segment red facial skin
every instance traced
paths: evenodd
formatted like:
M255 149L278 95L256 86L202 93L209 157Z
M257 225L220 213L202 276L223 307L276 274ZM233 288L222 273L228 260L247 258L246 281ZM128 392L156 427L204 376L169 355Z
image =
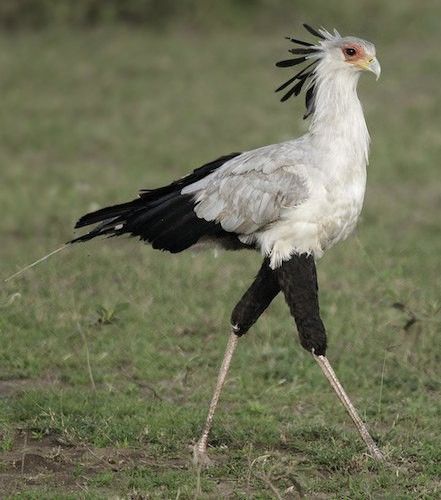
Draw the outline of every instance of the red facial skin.
M361 45L353 43L349 44L346 44L342 46L342 52L344 56L346 62L353 63L355 63L366 58L366 54L364 49ZM354 55L346 52L351 52L351 49L355 51Z

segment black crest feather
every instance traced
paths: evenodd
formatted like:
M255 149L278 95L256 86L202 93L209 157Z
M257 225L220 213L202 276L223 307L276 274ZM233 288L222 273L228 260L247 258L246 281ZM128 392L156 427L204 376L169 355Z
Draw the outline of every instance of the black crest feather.
M306 106L307 109L305 115L304 113L303 119L305 119L309 117L314 111L315 105L314 107L315 91L315 86L313 83L308 89L305 96Z
M304 57L298 57L300 58L296 58L287 60L283 60L276 63L276 66L279 67L291 67L302 63L306 61L306 58Z
M296 39L292 37L287 36L286 39L291 41L292 42L297 44L300 45L304 46L309 47L313 46L314 44Z
M314 53L318 50L321 50L314 47L310 47L312 48L300 48L290 49L289 52L293 54L304 54L309 55Z
M315 91L314 82L315 70L318 63L318 59L311 57L312 61L297 73L277 88L275 92L279 92L288 89L281 99L281 103L293 96L298 96L305 87L307 90L305 96L306 111L303 118L305 119L314 112ZM320 46L291 37L285 37L292 42L301 46L289 50L290 53L302 56L276 62L276 67L287 68L302 64L310 60L309 56L318 55L321 50ZM322 40L326 39L320 32L308 25L304 24L305 29L311 34Z
M313 35L323 40L325 40L325 37L318 31L307 24L303 24L304 28L308 31Z

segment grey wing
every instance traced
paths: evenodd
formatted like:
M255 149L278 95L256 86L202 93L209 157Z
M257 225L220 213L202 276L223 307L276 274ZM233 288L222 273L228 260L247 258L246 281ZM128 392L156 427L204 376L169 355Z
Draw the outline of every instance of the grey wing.
M296 167L296 156L282 144L259 149L241 155L228 162L221 168L200 181L183 189L182 194L193 194L196 204L194 210L199 218L220 223L225 231L232 232L243 235L249 235L278 220L283 208L299 206L309 197L309 192L307 180L302 169Z

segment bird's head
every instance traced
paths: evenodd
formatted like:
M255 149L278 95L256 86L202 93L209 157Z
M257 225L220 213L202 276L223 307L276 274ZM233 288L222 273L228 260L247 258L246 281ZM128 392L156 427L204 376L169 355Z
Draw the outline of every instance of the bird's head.
M292 43L301 46L288 50L297 57L276 63L277 67L291 67L305 63L307 65L276 90L278 92L289 88L282 98L282 102L293 96L299 95L303 88L306 88L306 105L307 109L304 119L313 112L314 106L315 85L317 84L317 71L319 67L326 68L326 73L337 73L356 74L362 71L368 71L373 72L378 80L381 72L381 68L376 56L375 46L369 42L353 36L343 37L335 30L333 34L322 28L317 30L304 23L305 30L319 38L317 43L306 42L292 37L287 37Z
M352 36L346 37L335 36L333 39L322 41L319 46L321 59L326 60L337 71L349 71L353 72L368 71L374 72L378 81L381 72L381 68L376 56L375 46L369 42Z

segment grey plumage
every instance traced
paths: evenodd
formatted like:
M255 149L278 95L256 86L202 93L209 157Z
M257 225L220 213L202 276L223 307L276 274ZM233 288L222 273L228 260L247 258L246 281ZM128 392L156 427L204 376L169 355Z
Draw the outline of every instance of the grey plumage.
M249 235L260 230L279 219L282 208L298 206L308 198L309 189L306 178L296 170L295 151L299 154L298 145L294 149L292 140L287 142L264 147L245 153L230 160L217 170L199 181L184 188L181 194L192 194L195 198L196 205L194 210L199 218L220 223L224 230L242 235Z

